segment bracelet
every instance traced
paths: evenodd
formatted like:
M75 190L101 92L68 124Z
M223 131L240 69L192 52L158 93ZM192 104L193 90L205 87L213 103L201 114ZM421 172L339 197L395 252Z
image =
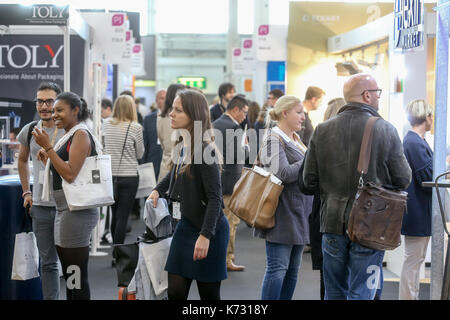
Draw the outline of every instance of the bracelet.
M30 194L28 195L32 195L32 192L31 191L27 191L22 194L22 197L23 199L26 195Z
M44 151L47 152L52 149L54 148L52 146L50 147L49 148Z

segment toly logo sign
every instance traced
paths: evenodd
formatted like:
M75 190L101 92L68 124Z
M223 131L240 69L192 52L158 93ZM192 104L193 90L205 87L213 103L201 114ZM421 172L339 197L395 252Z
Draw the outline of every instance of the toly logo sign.
M57 62L59 56L63 50L63 45L59 46L56 51L49 45L16 45L12 46L8 45L0 45L0 68L12 68L16 69L31 68L41 69L48 68L58 68L60 67Z
M68 6L62 7L58 7L51 5L36 5L34 6L33 7L33 11L32 18L51 19L63 19L68 17L67 10L68 12Z

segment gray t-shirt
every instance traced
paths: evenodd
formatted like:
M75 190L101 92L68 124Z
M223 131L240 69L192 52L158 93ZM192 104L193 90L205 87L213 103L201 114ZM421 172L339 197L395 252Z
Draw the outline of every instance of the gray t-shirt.
M23 145L28 147L28 145L30 146L30 153L32 161L33 167L32 173L33 179L33 205L44 206L50 206L54 207L56 205L53 196L53 189L51 184L50 186L50 201L41 201L42 194L43 182L43 178L45 167L42 162L37 160L37 154L41 148L35 141L34 136L31 136L30 143L28 144L28 134L31 123L24 126L17 137L17 140ZM42 121L40 120L35 126L39 128L43 128L45 132L49 135L51 141L56 128L52 128L42 127ZM55 144L66 132L62 129L58 129L55 139ZM52 183L52 179L50 179L50 183Z

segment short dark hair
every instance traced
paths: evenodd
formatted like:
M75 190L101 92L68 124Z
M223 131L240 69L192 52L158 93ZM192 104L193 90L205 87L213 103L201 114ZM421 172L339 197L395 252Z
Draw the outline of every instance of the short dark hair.
M282 90L278 89L274 89L272 90L268 93L274 96L274 97L278 99L279 98L283 96L284 96L284 92Z
M221 98L227 94L230 90L235 89L234 85L232 83L226 82L228 83L222 83L219 87L219 88L218 92L219 98Z
M244 107L249 105L249 103L245 96L241 94L237 94L231 99L227 106L226 110L231 110L235 107L237 106L240 109L238 110L242 110Z
M101 106L103 109L107 109L108 107L112 109L113 107L112 101L106 98L103 98L101 101Z
M41 82L39 86L37 90L37 91L52 90L57 94L55 95L59 95L62 91L60 87L57 83L51 82Z
M322 89L318 87L313 86L309 86L311 87L308 87L305 96L305 100L311 100L312 98L316 98L320 99L325 93L326 92Z
M69 104L71 109L75 109L77 106L79 107L78 118L79 121L83 121L87 119L89 116L89 111L88 111L86 102L76 94L71 92L61 92L56 98L56 100L62 100Z
M125 90L121 92L120 95L128 95L132 97L134 99L133 93L129 90Z

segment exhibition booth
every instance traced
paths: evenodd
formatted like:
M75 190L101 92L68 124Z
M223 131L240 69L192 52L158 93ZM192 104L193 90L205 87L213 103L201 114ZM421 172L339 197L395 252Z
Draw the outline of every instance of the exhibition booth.
M0 4L0 110L0 143L2 147L2 160L0 164L1 186L0 203L0 224L2 245L0 268L0 299L42 299L42 294L34 286L40 287L39 279L20 281L11 280L11 270L15 234L20 232L21 223L25 212L20 198L10 196L14 194L21 195L21 187L17 172L18 144L14 137L25 124L38 119L35 103L36 90L42 81L51 81L58 83L64 91L72 91L85 99L92 114L91 123L87 123L93 133L100 138L101 118L101 98L108 96L112 98L110 79L113 75L108 70L112 65L123 74L121 79L114 78L116 88L131 89L133 83L124 84L124 79L143 74L144 56L141 44L136 42L126 12L79 12L67 6L39 5ZM97 251L104 221L100 221L92 235L91 255L107 254Z
M448 19L450 8L450 1L442 1L437 4L425 4L421 1L408 2L411 6L406 6L401 0L394 3L333 3L291 2L288 39L287 78L287 93L303 98L308 86L318 86L327 92L321 107L316 111L310 112L309 116L315 126L321 122L329 100L342 96L343 85L350 75L362 72L373 74L382 90L379 108L380 115L394 125L402 139L410 128L404 109L409 102L415 99L425 99L435 107L435 127L425 137L434 152L435 177L446 170L445 164L449 142L450 113L447 113L448 97L448 42L449 38ZM439 299L443 274L444 242L443 223L434 194L433 211L433 238L430 242L425 263L420 273L421 283L430 283L431 299ZM389 272L386 280L399 281L403 261L404 245L392 251L386 251L384 265ZM444 189L446 215L450 219L450 192ZM437 26L441 26L441 37L438 36ZM425 265L430 268L425 273Z

